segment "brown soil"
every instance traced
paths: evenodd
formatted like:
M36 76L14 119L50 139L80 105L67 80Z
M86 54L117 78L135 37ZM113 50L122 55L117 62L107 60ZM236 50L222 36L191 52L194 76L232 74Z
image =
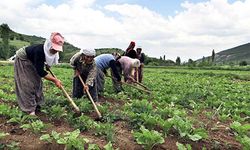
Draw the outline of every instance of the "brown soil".
M208 139L195 142L181 138L177 134L172 134L168 135L165 139L165 143L158 145L154 146L153 150L177 150L176 142L184 144L190 144L193 150L199 150L205 147L208 149L233 149L235 150L242 149L241 145L237 142L228 127L230 123L228 122L223 123L219 122L217 118L213 119L209 119L203 114L205 113L200 113L196 118L201 122L206 123L206 128L209 135ZM8 119L4 116L0 116L0 132L8 133L10 134L1 140L0 139L0 144L9 144L14 141L19 143L19 148L22 150L63 150L64 146L53 143L47 143L39 139L42 134L35 134L28 130L26 131L22 130L19 125L7 123ZM113 144L113 148L118 148L121 150L140 150L144 148L140 145L138 145L131 134L131 130L127 122L123 121L114 122L115 132L115 140ZM73 131L74 129L69 126L69 124L62 120L57 120L51 121L43 114L39 112L38 117L46 124L51 123L51 128L47 129L45 133L51 133L52 130L59 132ZM102 149L108 143L103 136L96 136L90 131L81 132L81 136L88 139L90 143L94 143L98 145ZM120 100L106 99L102 97L101 99L101 103L108 102L114 104L115 107L124 105L124 101ZM93 118L97 117L95 112L90 116ZM5 101L0 100L0 103L4 103Z

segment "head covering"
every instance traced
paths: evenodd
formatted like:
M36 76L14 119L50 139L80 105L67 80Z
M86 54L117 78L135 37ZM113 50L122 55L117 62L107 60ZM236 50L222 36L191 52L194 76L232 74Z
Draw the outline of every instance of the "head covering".
M135 45L135 42L133 41L131 41L127 49L126 50L127 52L133 49L134 49Z
M118 60L119 59L121 55L117 52L113 52L112 55L114 56L115 60Z
M139 67L140 65L140 61L137 59L132 59L132 66L135 67Z
M62 40L63 38L60 33L55 32L53 33L52 33L49 39L46 39L45 43L44 41L44 46L43 46L44 48L45 58L47 65L52 66L54 64L58 64L59 57L59 53L52 54L50 51L51 48L56 49L54 50L62 51L62 47L64 40ZM54 44L55 48L53 46ZM53 43L52 41L53 39Z
M80 52L87 56L95 56L96 54L96 53L95 49L81 49Z
M50 39L52 43L52 47L54 50L61 51L62 53L63 50L64 38L61 34L57 32L53 32L50 37Z

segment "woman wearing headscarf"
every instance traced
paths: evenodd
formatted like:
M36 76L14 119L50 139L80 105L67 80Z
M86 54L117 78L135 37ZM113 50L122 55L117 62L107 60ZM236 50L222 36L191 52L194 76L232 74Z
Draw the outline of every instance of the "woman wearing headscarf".
M96 64L94 58L94 57L96 54L95 50L93 49L82 49L74 55L72 57L70 60L70 63L74 70L74 73L75 75L73 79L73 98L80 98L84 95L84 91L89 90L90 93L94 101L96 102L98 101L98 97L96 83L96 77L97 71ZM83 86L78 76L79 75L80 75L85 83L85 86Z
M135 46L135 42L133 41L131 41L128 47L125 52L125 56L127 56L131 58L135 58L133 59L137 58L137 54L135 50L134 51Z
M134 81L134 69L140 66L140 61L138 59L134 59L127 56L122 56L118 59L117 64L118 68L122 68L121 69L124 75L124 79L126 83L127 82L129 83Z
M46 63L50 67L53 65L58 63L59 56L58 52L62 52L63 50L64 38L61 34L57 32L53 32L48 40L46 39L45 43L21 48L16 52L16 56L14 64L14 69L15 87L16 87L15 91L17 96L17 100L20 108L25 112L29 113L31 115L35 115L36 110L40 109L40 105L44 104L44 97L42 89L43 85L42 78L53 82L59 88L61 88L61 81L57 79L50 74L47 73L44 69Z

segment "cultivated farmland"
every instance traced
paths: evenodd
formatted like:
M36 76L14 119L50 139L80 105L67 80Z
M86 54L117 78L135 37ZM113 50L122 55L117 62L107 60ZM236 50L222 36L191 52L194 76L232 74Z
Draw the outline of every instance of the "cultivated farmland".
M24 150L41 149L118 149L122 150L135 149L152 149L156 150L169 149L178 149L182 150L189 149L250 149L250 90L249 71L215 70L208 70L168 68L146 68L144 74L144 84L153 92L149 94L129 86L123 85L124 91L118 94L114 93L112 88L111 79L106 78L105 91L100 99L102 105L97 107L103 116L102 121L96 121L97 114L87 97L80 99L73 99L84 114L76 116L71 106L68 102L62 91L49 82L44 81L45 104L37 117L32 117L27 115L20 110L16 102L13 66L1 64L0 67L0 149L13 149L15 148ZM52 67L53 72L62 82L66 90L71 95L73 71L69 66Z

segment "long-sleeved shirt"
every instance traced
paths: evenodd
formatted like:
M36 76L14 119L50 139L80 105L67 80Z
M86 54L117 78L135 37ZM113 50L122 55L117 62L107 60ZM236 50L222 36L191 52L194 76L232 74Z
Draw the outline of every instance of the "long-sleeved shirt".
M131 58L137 58L137 54L135 50L133 49L130 50L125 53L125 56L127 56Z
M95 58L96 66L104 72L106 72L107 69L111 68L112 71L117 80L120 81L121 79L121 78L116 67L115 60L114 56L111 54L102 54L96 57Z
M44 51L43 44L38 44L40 45L33 45L25 48L25 49L27 56L27 57L32 63L36 69L36 70L39 75L39 76L43 77L47 75L48 74L44 69L44 64L46 60L45 59L45 55Z
M140 63L144 63L145 58L145 54L143 53L139 53L141 54L137 54L137 57L140 61Z
M124 75L125 79L129 79L129 78L131 75L133 67L132 68L132 63L133 59L127 56L121 56L121 58L117 60L120 62Z
M80 74L84 76L85 78L86 76L86 84L90 86L93 86L94 84L94 80L96 77L96 71L97 73L96 64L94 60L91 64L86 64L84 60L82 58L82 53L79 52L72 56L72 58L70 60L70 65L73 66L74 69L80 72Z

